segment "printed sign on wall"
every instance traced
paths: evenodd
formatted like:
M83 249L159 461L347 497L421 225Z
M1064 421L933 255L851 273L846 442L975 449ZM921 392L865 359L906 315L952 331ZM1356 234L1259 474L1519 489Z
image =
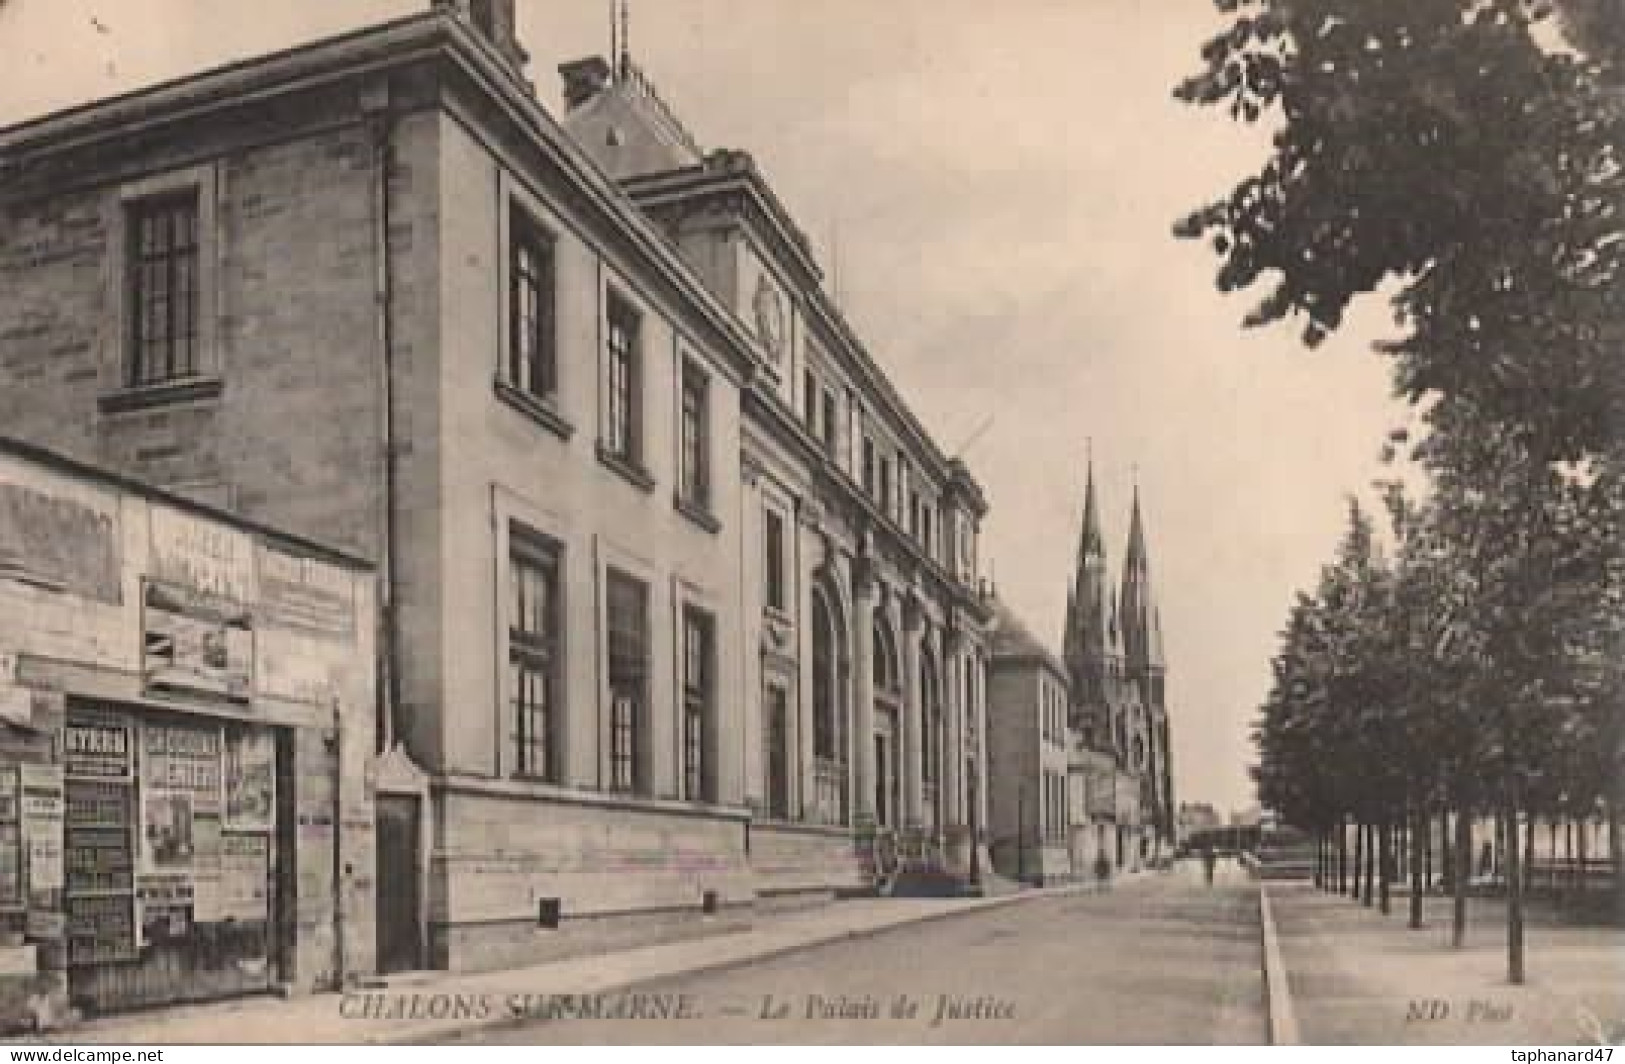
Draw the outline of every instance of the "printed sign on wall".
M248 603L256 600L253 575L253 540L246 533L179 511L155 505L150 510L151 549L148 575L173 585L236 603Z
M227 737L225 774L226 784L225 828L231 831L270 831L274 816L275 776L275 749L272 733L258 729L232 729Z
M63 848L64 826L64 781L61 767L54 765L26 764L19 766L20 808L23 835L27 850L28 891L32 893L60 889L64 886L65 872Z
M252 626L247 610L234 602L167 583L148 582L145 587L143 605L143 675L147 688L198 693L246 703L251 696L254 646Z
M76 719L65 726L63 733L63 749L66 774L71 777L111 780L129 780L132 772L131 724L125 719L92 720Z
M221 756L219 726L144 725L142 749L142 779L143 867L157 872L190 871L199 847L194 820L207 816L219 817L221 797Z
M23 473L9 464L0 465L0 564L0 576L15 575L75 595L114 605L121 602L121 567L116 500L99 492L52 490L45 484L33 485L12 480Z

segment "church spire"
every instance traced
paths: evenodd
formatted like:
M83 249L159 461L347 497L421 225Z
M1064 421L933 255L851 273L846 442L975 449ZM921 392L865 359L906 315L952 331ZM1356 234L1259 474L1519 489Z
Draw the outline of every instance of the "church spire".
M1136 482L1133 496L1121 591L1121 612L1125 654L1130 672L1163 668L1160 626L1160 619L1151 582L1149 558L1138 486Z

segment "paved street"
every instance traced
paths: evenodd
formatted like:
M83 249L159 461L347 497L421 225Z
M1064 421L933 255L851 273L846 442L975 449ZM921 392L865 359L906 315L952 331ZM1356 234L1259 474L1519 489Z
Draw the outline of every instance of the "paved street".
M740 1043L1260 1043L1265 1040L1256 886L1225 870L1211 889L1193 864L1102 894L1064 896L937 920L730 969L640 987L648 994L685 995L694 1018L621 1022L558 1020L470 1032L459 1044ZM894 1014L899 1001L915 1010L904 1018ZM966 1018L940 1018L946 1010Z

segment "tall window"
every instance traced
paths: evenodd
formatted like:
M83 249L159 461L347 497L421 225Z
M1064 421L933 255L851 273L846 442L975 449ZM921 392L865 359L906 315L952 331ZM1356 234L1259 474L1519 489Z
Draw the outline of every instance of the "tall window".
M135 386L162 383L195 375L199 372L199 209L196 191L138 201L129 207L129 272L131 355L128 365L129 383Z
M707 754L709 748L714 695L714 623L709 613L687 605L683 612L683 709L682 713L683 777L683 797L690 801L714 801L714 781Z
M878 501L884 513L888 516L893 516L895 505L892 486L892 464L890 458L882 457L879 463L879 472L877 485L878 493Z
M556 736L560 710L561 670L560 640L562 627L559 599L560 579L559 553L556 546L514 528L510 535L510 593L513 611L508 632L510 677L515 725L516 771L520 774L555 781L560 770Z
M836 450L837 417L836 398L834 392L826 388L822 390L820 437L826 450L832 453Z
M782 611L787 609L785 526L783 515L769 508L765 513L764 555L765 575L765 605L772 609Z
M861 452L861 480L864 489L872 498L876 491L876 454L874 441L866 436L862 439Z
M530 217L514 205L510 208L509 289L509 341L507 383L517 390L536 397L553 397L557 391L554 313L554 259L553 242Z
M765 766L765 795L767 816L777 819L788 819L790 815L790 774L788 724L788 696L785 687L770 683L765 690L764 722Z
M817 433L817 421L819 388L817 379L812 370L804 370L803 381L802 411L804 426L811 432Z
M642 445L639 411L641 400L640 359L640 316L626 300L611 294L608 301L607 322L608 329L607 376L607 420L604 443L606 450L614 457L634 465L640 462Z
M645 585L625 574L610 569L606 581L606 604L608 667L610 695L610 789L622 793L647 793L649 789L643 739L647 721L648 663L647 593Z
M832 615L823 592L815 589L812 596L812 688L813 710L813 751L815 757L833 760L838 759L835 644Z
M708 383L703 372L685 363L682 374L681 399L681 496L684 501L702 509L710 509L711 489L709 462L710 435L708 399Z

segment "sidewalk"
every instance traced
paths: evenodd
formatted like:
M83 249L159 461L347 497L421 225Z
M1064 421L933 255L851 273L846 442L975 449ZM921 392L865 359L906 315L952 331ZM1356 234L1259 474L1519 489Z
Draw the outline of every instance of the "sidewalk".
M505 1002L517 995L587 995L620 991L681 975L730 967L829 942L874 934L890 928L1043 898L1095 892L1094 885L1079 885L973 899L853 899L793 913L761 917L753 929L544 964L524 969L469 974L433 972L398 978L387 988L286 998L260 997L95 1020L28 1041L64 1044L188 1044L228 1042L239 1044L361 1044L426 1042L461 1031L512 1022ZM1113 889L1128 889L1155 876L1145 873L1117 880Z
M1616 1042L1625 1036L1625 929L1564 924L1548 905L1531 906L1526 925L1526 984L1512 987L1506 980L1505 901L1494 898L1470 898L1466 946L1458 951L1450 946L1451 898L1427 897L1422 930L1408 930L1408 897L1396 894L1390 916L1304 884L1264 884L1273 916L1301 1041L1307 1044L1596 1045L1598 1019Z

